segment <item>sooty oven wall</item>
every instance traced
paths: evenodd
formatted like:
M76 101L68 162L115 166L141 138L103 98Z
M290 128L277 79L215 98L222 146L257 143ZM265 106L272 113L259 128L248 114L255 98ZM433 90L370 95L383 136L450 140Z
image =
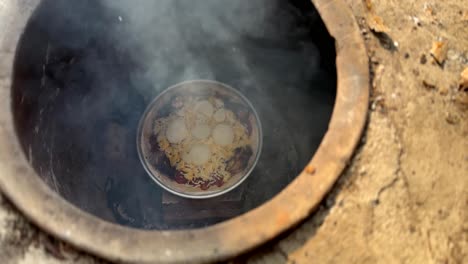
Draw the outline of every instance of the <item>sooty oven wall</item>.
M295 178L316 150L327 128L334 102L336 82L334 43L309 0L203 1L182 0L138 1L108 0L86 1L44 0L31 18L19 43L16 56L12 99L17 132L25 153L33 167L49 186L74 205L103 219L125 225L148 229L172 229L161 221L161 202L162 190L148 177L140 163L136 150L136 132L139 119L148 103L165 88L182 81L194 79L211 79L225 83L239 90L249 98L259 113L264 133L264 145L262 155L254 172L244 184L243 212L253 209L277 194ZM213 224L224 219L216 219L177 228L185 228Z

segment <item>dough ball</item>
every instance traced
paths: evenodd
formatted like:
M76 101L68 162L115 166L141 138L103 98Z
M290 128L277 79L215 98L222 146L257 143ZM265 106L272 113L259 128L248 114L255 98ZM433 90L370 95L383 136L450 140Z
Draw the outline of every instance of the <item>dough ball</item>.
M187 137L188 133L184 120L185 119L176 119L169 124L167 129L166 132L166 136L169 142L174 144L179 143Z
M196 165L202 165L206 163L210 160L211 156L211 152L210 147L204 144L197 144L199 145L194 145L187 154L183 156L184 161L190 163L192 163Z
M224 124L219 124L214 128L213 133L213 139L216 144L223 146L229 145L233 143L234 139L234 133L233 129L230 125Z
M205 116L209 117L213 117L212 116L214 112L214 108L212 104L209 101L205 100L197 103L195 107L196 112L200 113Z

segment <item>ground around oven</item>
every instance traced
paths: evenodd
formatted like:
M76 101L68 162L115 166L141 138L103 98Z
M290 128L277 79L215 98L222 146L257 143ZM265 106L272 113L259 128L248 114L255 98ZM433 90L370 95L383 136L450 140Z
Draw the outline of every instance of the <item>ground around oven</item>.
M364 136L349 167L345 171L337 185L315 214L297 228L271 244L239 258L231 263L464 263L468 263L468 93L459 88L460 76L464 68L468 67L468 10L465 0L427 1L423 0L405 1L345 0L351 7L360 26L367 46L372 71L370 112ZM0 263L106 263L93 257L76 251L67 245L50 237L30 224L6 199L0 197ZM442 65L433 62L431 50L438 41L440 45L434 50L437 58L443 61Z

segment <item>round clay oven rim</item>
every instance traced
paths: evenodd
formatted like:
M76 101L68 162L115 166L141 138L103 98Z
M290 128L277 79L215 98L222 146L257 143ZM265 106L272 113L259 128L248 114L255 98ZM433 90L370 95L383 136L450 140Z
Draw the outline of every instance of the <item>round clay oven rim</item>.
M51 234L81 249L112 261L140 263L158 263L203 262L221 260L238 255L267 242L306 218L317 206L332 187L346 165L358 143L366 121L369 96L369 83L368 60L364 44L359 29L349 8L342 0L312 0L325 23L329 32L336 39L338 84L336 102L328 130L318 150L311 161L300 175L285 189L278 195L260 207L234 219L203 229L180 231L147 231L128 228L101 220L81 210L67 202L46 185L33 170L23 152L15 132L11 102L11 69L16 49L16 42L11 40L18 40L30 15L41 0L29 0L25 10L19 11L14 0L6 0L12 8L8 10L14 22L0 33L5 35L0 40L0 51L5 51L1 67L0 84L0 159L0 186L3 193L34 223Z

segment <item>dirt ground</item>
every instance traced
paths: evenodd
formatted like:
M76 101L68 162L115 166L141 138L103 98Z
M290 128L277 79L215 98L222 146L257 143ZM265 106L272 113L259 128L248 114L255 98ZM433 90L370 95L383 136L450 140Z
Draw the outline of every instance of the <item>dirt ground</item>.
M361 28L367 45L372 71L372 96L368 124L362 141L353 160L335 188L317 212L297 228L269 245L236 260L231 263L440 263L468 263L468 90L461 89L459 83L463 69L468 67L468 10L466 0L430 0L397 1L345 0L351 7ZM4 198L0 198L0 263L103 263L93 257L77 252L66 245L51 238L33 226ZM434 54L440 63L435 62L431 53L434 44Z

